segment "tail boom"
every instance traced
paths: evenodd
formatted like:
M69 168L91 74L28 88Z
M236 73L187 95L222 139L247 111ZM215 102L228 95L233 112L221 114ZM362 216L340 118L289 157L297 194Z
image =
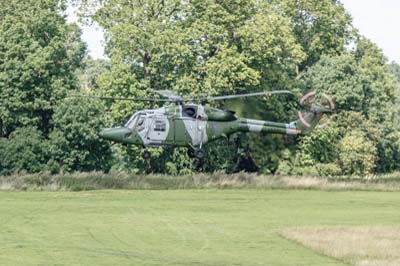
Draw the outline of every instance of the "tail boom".
M311 113L307 115L307 122L304 121L304 119L299 119L290 123L280 123L268 121L249 119L239 119L239 126L238 131L247 132L257 132L272 133L288 135L303 135L308 134L317 126L323 115Z
M239 127L239 131L246 132L257 132L272 133L288 135L298 135L302 133L301 130L297 129L295 124L293 123L279 123L275 122L258 120L250 119L241 119L240 122Z

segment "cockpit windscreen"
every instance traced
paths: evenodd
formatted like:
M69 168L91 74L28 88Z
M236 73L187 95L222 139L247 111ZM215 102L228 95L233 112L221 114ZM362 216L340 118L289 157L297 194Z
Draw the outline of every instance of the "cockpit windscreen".
M125 123L125 127L131 129L129 130L133 130L135 129L139 131L143 130L145 126L146 114L147 113L145 113L140 112L135 114Z

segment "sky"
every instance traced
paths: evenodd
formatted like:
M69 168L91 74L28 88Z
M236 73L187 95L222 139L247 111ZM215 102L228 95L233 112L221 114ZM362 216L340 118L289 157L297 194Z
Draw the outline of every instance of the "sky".
M400 0L341 0L347 10L353 18L353 24L359 31L363 35L367 37L377 44L384 52L390 61L395 61L400 63ZM96 25L91 26L83 26L83 33L82 38L87 43L90 56L94 58L104 58L104 35L101 29ZM77 18L72 8L70 8L68 12L69 16L68 18L69 22L76 22Z
M363 35L367 37L377 44L384 52L390 61L395 61L400 64L400 0L341 0L346 9L353 17L353 24L359 31Z
M96 24L89 26L80 25L82 29L82 37L83 41L87 44L88 48L88 53L91 57L95 59L104 58L104 35L102 29ZM67 11L68 15L67 21L71 23L78 23L78 18L76 15L76 10L70 6Z

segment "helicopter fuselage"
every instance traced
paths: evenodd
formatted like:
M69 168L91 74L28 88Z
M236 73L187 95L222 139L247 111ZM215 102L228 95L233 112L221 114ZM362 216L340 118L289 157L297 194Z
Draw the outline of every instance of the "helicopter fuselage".
M190 104L192 105L177 105L165 106L158 109L144 110L135 113L123 126L104 130L99 133L100 137L117 142L128 144L140 145L146 147L169 146L200 147L207 143L230 135L237 132L262 132L283 134L290 135L297 135L302 133L302 129L298 128L296 121L291 123L279 123L259 120L240 118L236 116L233 112L201 105Z

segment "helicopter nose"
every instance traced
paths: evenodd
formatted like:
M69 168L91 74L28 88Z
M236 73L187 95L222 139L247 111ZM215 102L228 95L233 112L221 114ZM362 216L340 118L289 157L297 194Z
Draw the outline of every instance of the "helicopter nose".
M119 128L113 128L105 129L99 132L98 134L101 138L114 141L123 141L123 140L128 133L130 133L130 130L126 128L122 127L117 127Z

